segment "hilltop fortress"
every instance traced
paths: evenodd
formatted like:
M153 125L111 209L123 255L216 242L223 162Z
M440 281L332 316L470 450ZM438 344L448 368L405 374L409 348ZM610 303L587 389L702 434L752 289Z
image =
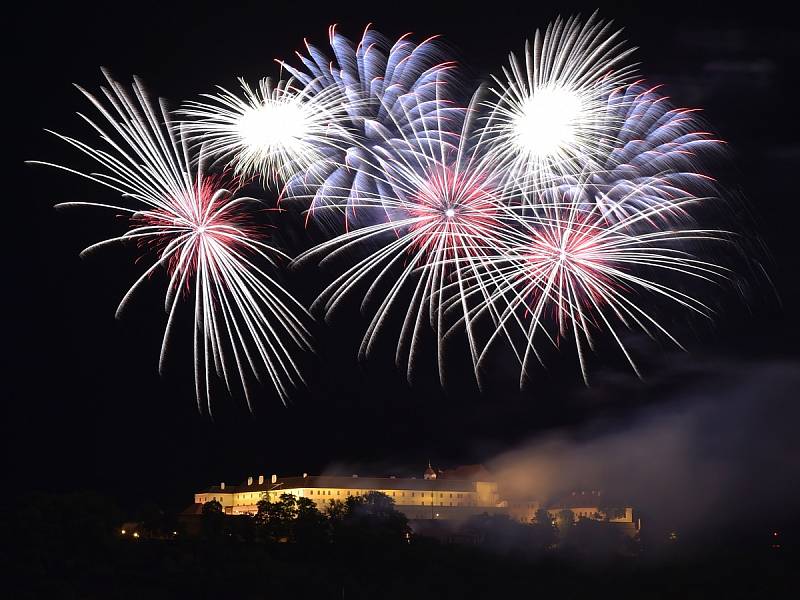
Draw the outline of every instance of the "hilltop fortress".
M536 499L503 498L498 483L482 465L463 466L451 470L437 471L429 464L421 478L373 477L322 475L308 475L281 477L277 475L250 477L240 485L229 485L224 482L195 493L195 509L210 501L219 502L227 515L256 514L258 502L264 499L274 502L283 494L311 499L321 511L333 500L343 501L349 496L361 496L371 492L381 492L393 500L397 509L405 514L409 520L433 520L460 521L479 514L504 514L522 522L531 522L537 510L544 508L555 521L563 511L570 510L575 520L582 518L607 521L619 525L632 535L639 529L639 521L634 519L633 508L629 506L619 506L610 511L601 491L574 491L555 503L544 505Z

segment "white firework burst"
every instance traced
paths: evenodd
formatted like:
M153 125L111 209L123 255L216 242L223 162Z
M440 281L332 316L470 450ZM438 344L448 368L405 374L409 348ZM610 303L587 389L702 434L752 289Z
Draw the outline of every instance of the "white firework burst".
M627 81L634 70L624 62L633 50L625 48L624 42L617 41L622 31L612 32L611 24L595 20L594 15L584 25L576 16L564 21L559 18L548 26L544 34L537 29L533 44L527 41L522 59L511 53L509 68L503 67L503 77L493 77L495 84L490 88L495 97L485 103L489 111L482 134L490 141L490 152L507 170L507 186L520 188L528 202L536 202L537 194L565 175L569 176L597 169L612 146L619 124L608 109L608 94Z
M296 86L293 79L275 82L269 78L263 78L255 89L241 78L241 96L218 86L218 94L203 94L204 102L190 101L178 113L189 119L179 125L196 141L203 144L208 152L233 166L236 174L246 177L259 177L263 183L280 186L298 173L304 173L327 162L331 148L348 147L353 143L349 129L348 100L335 85L318 91L311 85Z

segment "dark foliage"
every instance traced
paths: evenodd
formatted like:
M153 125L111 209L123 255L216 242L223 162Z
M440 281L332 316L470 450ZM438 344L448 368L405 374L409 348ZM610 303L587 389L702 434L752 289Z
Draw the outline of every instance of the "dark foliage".
M710 546L692 547L686 539L646 547L626 555L613 525L582 520L558 535L543 513L533 524L523 524L501 517L481 515L464 524L474 543L450 544L419 536L406 537L409 525L385 495L366 496L343 503L334 501L321 513L310 502L286 497L260 506L258 515L243 518L225 516L215 502L203 506L199 534L170 536L144 519L140 538L119 534L123 517L109 501L92 494L19 497L3 511L3 534L13 546L3 563L10 575L5 584L6 597L71 599L162 598L274 598L282 594L298 598L465 598L552 594L559 597L670 598L791 598L796 585L796 549L786 540L797 527L780 532L781 545L759 532L733 533ZM138 516L160 515L159 511L142 510ZM170 522L161 514L161 524Z

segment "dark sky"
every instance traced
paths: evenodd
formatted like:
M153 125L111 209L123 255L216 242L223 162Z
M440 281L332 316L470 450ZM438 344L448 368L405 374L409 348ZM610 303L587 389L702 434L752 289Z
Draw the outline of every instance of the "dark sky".
M391 38L412 30L418 39L440 33L475 79L497 70L511 50L521 50L525 38L558 14L590 13L595 6L525 2L501 10L496 2L477 9L436 9L404 3L328 3L319 10L306 3L231 2L175 7L168 3L29 4L9 25L17 39L11 61L19 71L5 86L12 105L6 115L14 136L7 180L5 231L13 236L6 263L6 382L4 433L7 480L20 490L100 489L134 506L143 495L169 507L188 502L195 488L222 479L234 481L256 473L318 472L332 464L395 471L432 460L444 466L491 459L552 428L577 430L600 418L622 422L653 404L679 397L688 376L664 376L674 355L649 348L643 353L647 383L635 383L613 362L598 361L593 390L582 390L571 354L558 359L522 394L499 388L480 396L459 372L446 395L425 372L411 388L393 370L390 350L363 366L354 359L364 323L352 314L320 330L318 360L309 366L312 385L287 407L265 394L251 416L240 398L218 397L213 420L197 411L193 392L190 345L176 344L165 378L157 374L160 335L165 321L160 302L164 280L155 278L120 321L114 319L116 304L140 271L135 248L115 248L83 261L77 255L83 247L124 228L114 216L94 210L59 212L51 207L61 201L115 199L109 191L52 169L22 164L27 158L86 165L72 150L41 130L46 127L94 141L74 112L91 110L71 83L94 89L101 83L100 65L108 67L120 81L137 73L153 92L177 103L242 76L251 80L276 73L273 58L290 58L306 37L325 47L328 25L336 22L347 36L357 37L368 21ZM727 301L715 327L700 326L687 332L690 351L704 362L742 365L778 360L792 370L797 366L798 298L796 237L797 176L800 154L794 104L800 90L796 75L800 46L797 20L760 8L758 13L711 7L703 3L621 2L600 12L624 28L648 81L661 83L678 104L700 107L718 135L730 142L731 161L722 167L731 199L744 199L753 212L746 225L770 251L763 260L776 289L754 277L744 299ZM303 295L309 285L294 281ZM295 275L307 282L313 272Z

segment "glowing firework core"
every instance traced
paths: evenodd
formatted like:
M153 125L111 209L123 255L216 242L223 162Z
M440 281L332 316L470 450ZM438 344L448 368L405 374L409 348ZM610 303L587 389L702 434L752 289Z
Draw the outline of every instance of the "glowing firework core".
M435 253L437 248L445 250L448 255L461 255L472 252L471 247L480 239L489 234L497 225L497 202L491 189L487 187L480 177L470 172L459 172L453 168L437 165L417 183L419 187L413 195L411 203L403 207L415 221L410 227L418 241L412 248L423 247Z
M538 89L523 105L521 112L514 119L515 142L521 150L538 157L556 154L575 143L575 124L579 120L582 110L581 98L571 90L561 86Z
M283 149L291 150L298 149L307 134L307 123L301 107L293 103L281 103L268 101L258 108L250 108L242 114L237 123L237 131L243 143L254 153L269 153Z

